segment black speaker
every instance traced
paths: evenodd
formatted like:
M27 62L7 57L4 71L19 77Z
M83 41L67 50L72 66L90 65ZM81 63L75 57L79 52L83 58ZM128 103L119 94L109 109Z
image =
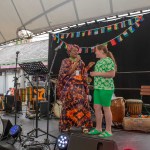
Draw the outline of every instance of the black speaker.
M4 107L6 112L11 112L12 111L12 107L14 107L14 96L10 95L5 95L4 103Z
M118 150L117 144L114 142L116 141L104 139L96 137L92 137L89 135L83 135L75 134L71 134L67 150Z
M10 120L4 119L0 119L0 140L2 140L6 139L10 129L12 126L12 122L11 124Z
M47 116L48 112L48 101L40 101L40 116Z

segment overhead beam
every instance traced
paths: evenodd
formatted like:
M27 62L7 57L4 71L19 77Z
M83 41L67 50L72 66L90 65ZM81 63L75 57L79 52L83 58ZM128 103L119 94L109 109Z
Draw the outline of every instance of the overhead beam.
M79 17L76 5L75 0L73 0L73 5L75 12L77 20L78 21L79 21Z
M26 26L37 19L52 11L70 2L71 1L73 0L67 0L59 4L57 4L57 5L53 7L38 15L33 18L25 23L24 22L24 26ZM21 27L20 26L20 28L21 28Z

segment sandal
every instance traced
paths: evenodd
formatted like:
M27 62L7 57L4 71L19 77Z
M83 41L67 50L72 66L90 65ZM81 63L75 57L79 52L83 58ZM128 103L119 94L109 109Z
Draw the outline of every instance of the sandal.
M105 138L113 136L112 135L112 134L106 131L103 132L99 135L98 136L102 138Z
M102 133L102 131L98 131L97 129L93 129L89 132L87 133L90 135L97 135Z
M62 129L61 132L69 132L70 131L67 127L66 129Z
M87 128L83 128L82 131L82 132L86 134L90 132L89 131Z

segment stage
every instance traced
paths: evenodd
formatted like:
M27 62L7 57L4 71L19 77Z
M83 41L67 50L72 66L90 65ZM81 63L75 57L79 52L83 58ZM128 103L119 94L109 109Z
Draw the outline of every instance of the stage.
M150 148L149 149L150 134L148 133L133 131L124 131L123 129L119 129L113 128L113 136L107 139L115 141L118 147L118 150L149 150ZM21 115L22 114L19 114L17 120L17 124L21 125L21 126L23 130L22 134L25 135L30 131L35 128L35 119L29 119L25 117L25 114ZM60 133L58 129L58 126L59 120L55 118L50 118L49 122L49 133L57 137L61 134ZM25 150L25 148L22 148L20 143L18 142L13 145L15 146L12 146L4 141L1 141L0 144L0 150L3 150L5 146L6 149L15 150ZM47 123L46 118L40 118L39 123L39 128L45 131L46 131L46 127ZM7 114L7 115L2 113L1 115L3 119L8 119L10 120L13 125L14 123L14 115L12 114ZM81 136L83 136L83 134L81 131L81 129L75 128L74 127L71 131L71 133L77 134ZM46 135L45 135L35 139L36 140L42 142L46 139ZM86 135L88 139L88 137L100 138L97 136L92 136ZM51 149L53 149L53 145L50 145ZM50 139L50 141L54 141L54 139ZM3 148L1 148L2 146Z

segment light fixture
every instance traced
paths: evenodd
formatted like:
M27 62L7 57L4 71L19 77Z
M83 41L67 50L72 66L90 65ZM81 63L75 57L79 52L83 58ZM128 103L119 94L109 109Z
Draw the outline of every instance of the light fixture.
M116 19L118 17L114 16L111 16L113 17L107 17L108 21L110 19L111 20L112 19Z
M87 24L85 23L82 23L78 24L78 26L81 26Z
M123 17L128 16L128 13L124 13L126 14L118 15L118 17Z
M87 24L90 24L95 23L95 20L91 21L88 21Z
M96 20L97 22L104 21L107 19L103 18L101 19Z
M58 150L67 150L68 145L69 141L69 136L65 134L62 134L58 136L57 141L56 143L58 148L60 149Z
M135 12L131 12L130 15L133 15L141 13L141 11L137 11Z
M150 9L146 9L148 10L142 10L143 14L144 13L150 12Z
M13 141L9 140L7 143L14 145L13 144L17 141L18 137L21 143L21 135L22 129L19 125L15 125L10 128L8 138L10 137L12 140Z

